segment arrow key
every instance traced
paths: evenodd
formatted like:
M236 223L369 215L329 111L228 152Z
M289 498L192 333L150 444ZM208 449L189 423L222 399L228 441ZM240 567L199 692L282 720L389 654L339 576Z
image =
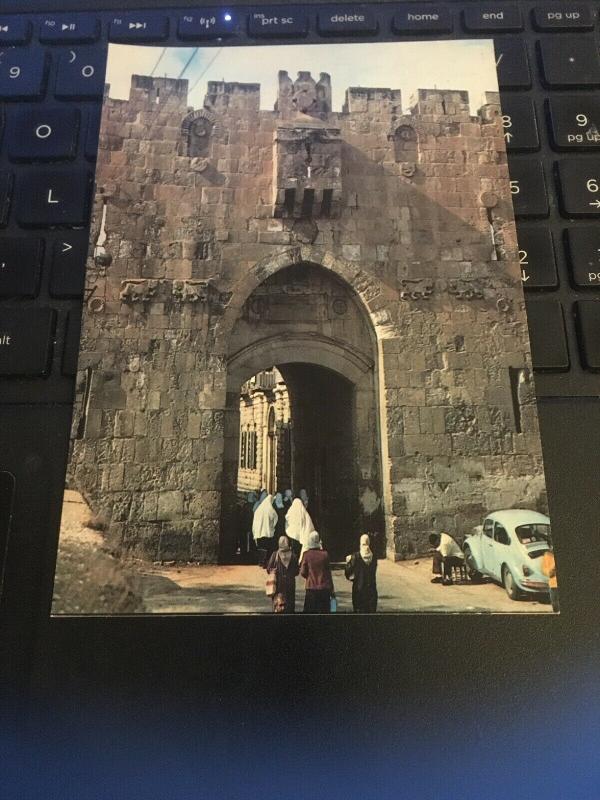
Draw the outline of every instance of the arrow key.
M560 188L560 202L562 214L567 217L600 217L600 158L591 158L584 161L571 159L558 162L557 169Z
M533 151L540 149L540 143L534 105L530 98L521 96L505 95L502 99L502 123L507 151Z
M555 254L551 232L548 228L532 225L520 224L517 228L517 235L519 246L519 256L522 282L524 290L551 290L558 287L558 280Z

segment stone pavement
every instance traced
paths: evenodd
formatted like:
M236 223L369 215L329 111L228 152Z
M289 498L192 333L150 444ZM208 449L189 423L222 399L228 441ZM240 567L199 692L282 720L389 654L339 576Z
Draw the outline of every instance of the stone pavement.
M142 572L140 586L146 611L150 613L270 613L271 604L264 591L266 573L258 567L252 566L189 566L155 567ZM444 587L438 584L431 584L431 561L427 559L416 562L401 562L379 561L378 568L379 612L444 612L551 613L551 605L537 600L510 601L502 587L492 582ZM352 613L351 583L344 578L341 564L333 570L339 613ZM304 599L304 580L297 578L296 610L301 612Z

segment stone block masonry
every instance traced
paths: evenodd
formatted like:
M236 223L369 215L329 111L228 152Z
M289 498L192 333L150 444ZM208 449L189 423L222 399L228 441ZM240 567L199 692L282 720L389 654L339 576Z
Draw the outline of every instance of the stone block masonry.
M303 397L301 362L335 372L345 380L354 407L346 422L351 449L336 449L358 523L349 534L348 549L361 529L379 533L389 558L404 558L426 550L428 533L443 529L462 537L490 510L511 505L546 510L543 468L531 379L529 346L499 109L494 97L472 117L467 92L420 89L410 107L403 109L401 91L391 88L349 88L342 112L331 110L331 77L302 72L295 81L282 69L275 110L261 110L258 84L210 82L202 109L187 107L187 81L133 75L130 99L105 101L98 162L93 237L98 244L88 264L87 289L68 486L82 492L94 511L106 516L114 549L152 560L215 562L230 559L238 454L240 385L258 371L280 365L300 419L295 436L312 436L314 404L329 404L326 397ZM297 465L318 488L320 478L301 460L302 439L294 439ZM338 386L316 377L311 386ZM327 425L342 424L339 413Z

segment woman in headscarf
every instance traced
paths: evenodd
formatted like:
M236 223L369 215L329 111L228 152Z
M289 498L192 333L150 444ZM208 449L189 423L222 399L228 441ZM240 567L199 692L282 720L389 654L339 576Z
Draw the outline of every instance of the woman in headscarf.
M263 501L267 496L267 491L264 489L262 489L258 498L255 502L253 506L253 512L256 512L257 509Z
M292 551L288 537L280 536L278 543L278 549L272 553L267 566L267 574L274 573L276 582L273 600L273 612L282 613L288 614L295 613L295 579L299 572L298 558Z
M275 496L273 505L278 516L278 520L275 533L277 539L285 533L285 523L286 509L284 505L282 493L277 492Z
M300 575L306 580L306 589L304 607L304 613L330 613L330 601L335 594L328 554L322 547L319 535L315 530L309 536L305 551L300 564Z
M359 551L347 556L345 567L345 577L352 582L352 597L354 613L376 613L378 597L376 581L377 560L370 547L370 540L368 534L363 534L360 538L360 544Z
M253 537L260 552L259 563L263 567L272 550L274 536L278 518L274 508L272 495L267 494L263 500L256 508L253 519L252 528Z
M293 493L291 488L287 488L289 489L285 489L283 496L283 502L286 513L292 505L293 499Z
M253 512L253 507L257 499L256 492L248 492L246 496L246 500L240 508L240 514L238 538L238 550L243 561L251 550L252 534Z
M298 555L307 545L310 533L314 531L314 525L310 516L299 498L295 498L289 510L286 515L286 535L293 540L292 545Z

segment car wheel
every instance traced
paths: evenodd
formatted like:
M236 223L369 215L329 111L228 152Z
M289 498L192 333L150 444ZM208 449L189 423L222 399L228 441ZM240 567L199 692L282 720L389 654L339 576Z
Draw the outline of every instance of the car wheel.
M467 572L470 580L474 582L480 581L483 577L481 572L478 571L476 567L476 563L474 558L472 552L468 546L463 549L464 551L465 563L467 568Z
M502 572L502 582L507 594L511 600L517 600L520 598L521 594L509 568L504 565Z

